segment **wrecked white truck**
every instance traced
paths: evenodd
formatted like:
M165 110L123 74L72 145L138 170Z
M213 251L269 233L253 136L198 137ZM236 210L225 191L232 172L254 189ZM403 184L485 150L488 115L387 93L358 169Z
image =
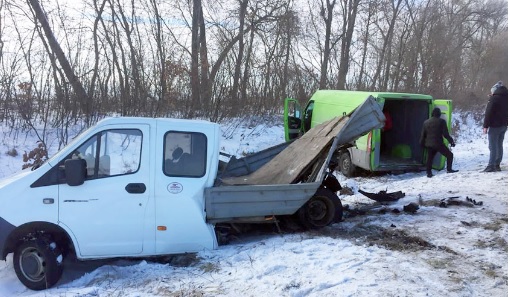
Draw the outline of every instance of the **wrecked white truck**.
M348 142L373 129L383 125L384 117L379 106L371 97L365 103L348 116L334 119L314 128L300 139L268 149L242 159L232 158L228 164L219 160L220 126L206 121L144 118L112 118L103 120L81 134L45 163L0 181L0 259L5 260L8 253L13 253L13 266L20 281L30 289L41 290L56 285L62 274L64 257L73 252L78 260L122 257L143 257L192 252L216 248L218 244L216 227L222 224L232 224L275 221L284 216L295 218L309 228L318 228L333 223L341 205L337 195L322 182L327 175L329 161L336 145Z

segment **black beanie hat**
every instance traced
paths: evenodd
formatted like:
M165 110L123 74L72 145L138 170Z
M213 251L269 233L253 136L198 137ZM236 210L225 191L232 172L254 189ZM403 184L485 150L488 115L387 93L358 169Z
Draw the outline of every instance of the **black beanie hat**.
M441 112L440 108L436 107L435 107L432 112L432 116L435 117L439 118L441 116Z

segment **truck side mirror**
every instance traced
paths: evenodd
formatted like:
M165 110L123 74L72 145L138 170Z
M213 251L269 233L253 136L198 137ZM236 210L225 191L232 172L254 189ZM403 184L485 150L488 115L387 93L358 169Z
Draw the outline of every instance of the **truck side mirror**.
M84 159L69 159L64 162L66 181L69 186L77 186L83 184L87 175L86 162Z

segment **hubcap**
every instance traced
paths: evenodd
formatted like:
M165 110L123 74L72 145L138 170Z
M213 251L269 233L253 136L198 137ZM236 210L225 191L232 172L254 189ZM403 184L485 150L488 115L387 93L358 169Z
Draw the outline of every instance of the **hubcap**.
M38 282L42 280L45 276L45 261L36 248L31 247L27 247L22 251L20 259L20 269L24 276L28 279L33 282Z
M346 159L344 159L342 165L343 163L343 167L346 171L349 170L349 161Z
M326 209L325 205L321 202L317 201L312 201L309 205L309 214L311 219L314 220L320 220L324 218L326 214Z

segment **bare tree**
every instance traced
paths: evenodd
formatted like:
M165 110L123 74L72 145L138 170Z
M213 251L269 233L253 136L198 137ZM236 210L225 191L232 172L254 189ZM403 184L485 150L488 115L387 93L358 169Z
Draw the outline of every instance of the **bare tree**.
M320 0L320 15L325 25L325 33L323 42L324 42L322 57L321 66L321 71L320 76L319 87L322 89L326 88L329 61L331 57L331 50L337 40L332 40L333 13L336 4L336 0Z
M358 10L359 5L361 0L350 0L344 2L342 6L343 19L342 26L342 33L340 51L340 57L338 73L338 80L336 86L337 89L345 89L346 85L347 76L349 68L350 60L350 53L352 41Z
M378 25L378 29L383 37L383 43L381 48L378 53L378 60L375 72L373 78L372 83L370 88L374 90L378 81L379 85L378 89L387 90L388 81L387 77L389 73L389 68L391 53L391 44L393 40L393 36L395 28L396 21L402 4L402 0L398 0L396 1L391 1L391 5L389 13L386 9L389 7L381 6L380 8L384 9L383 12L388 18L386 20L388 24ZM385 74L381 77L381 72L385 69Z
M82 104L82 108L86 115L90 115L92 111L92 107L89 100L88 96L79 79L74 72L63 51L55 37L51 28L48 22L46 15L43 10L38 0L28 0L28 3L33 10L37 19L41 25L44 31L45 36L52 51L55 55L61 67L73 89Z

